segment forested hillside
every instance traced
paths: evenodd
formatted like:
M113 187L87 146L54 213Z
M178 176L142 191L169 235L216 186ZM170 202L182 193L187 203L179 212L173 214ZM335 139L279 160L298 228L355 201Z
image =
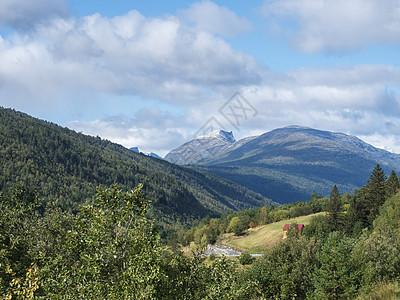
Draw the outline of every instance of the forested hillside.
M39 120L17 111L0 108L0 191L6 194L19 183L26 187L36 190L40 198L45 202L56 201L64 209L72 212L78 209L78 204L94 197L97 185L108 186L115 183L123 190L130 190L138 184L143 184L143 190L151 203L150 214L154 218L177 218L183 220L200 217L210 214L215 215L235 210L264 205L270 205L271 201L254 192L216 176L185 167L181 167L164 161L136 153L121 146L102 139L84 135L48 122Z

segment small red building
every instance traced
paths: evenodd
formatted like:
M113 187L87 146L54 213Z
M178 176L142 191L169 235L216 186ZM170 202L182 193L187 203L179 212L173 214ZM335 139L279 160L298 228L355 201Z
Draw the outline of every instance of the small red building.
M287 234L288 228L292 225L290 224L285 224L283 228L283 238L287 238ZM298 228L298 235L300 236L302 233L304 226L304 224L297 224Z

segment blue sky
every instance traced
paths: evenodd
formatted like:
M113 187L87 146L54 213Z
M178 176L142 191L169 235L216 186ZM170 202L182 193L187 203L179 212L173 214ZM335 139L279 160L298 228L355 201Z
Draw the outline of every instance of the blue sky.
M152 1L0 0L0 106L14 108L87 134L98 135L128 147L137 146L143 151L162 155L195 136L213 119L214 126L233 131L237 139L250 135L260 134L275 128L295 124L355 135L378 147L400 153L400 3L396 0L276 0L232 1ZM235 105L237 98L230 99L238 91L251 109L249 115L243 115L233 123L223 109Z

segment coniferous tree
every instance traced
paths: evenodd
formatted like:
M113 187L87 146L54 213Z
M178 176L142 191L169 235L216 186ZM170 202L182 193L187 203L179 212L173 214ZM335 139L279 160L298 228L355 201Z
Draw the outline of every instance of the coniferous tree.
M386 196L389 197L397 193L399 189L399 181L396 174L394 170L393 169L389 177L386 182Z
M350 259L353 246L351 240L342 236L337 232L332 232L329 236L319 252L318 256L320 267L314 271L313 283L315 288L314 295L315 299L330 299L334 300L343 299L354 299L354 295L356 290L356 282L359 275L355 270Z
M344 218L344 225L346 233L352 236L359 236L364 228L369 226L368 216L369 210L368 210L366 198L367 198L367 188L366 186L356 191L355 194L350 201L350 206Z
M379 212L379 208L382 206L386 199L386 174L378 163L372 172L372 173L368 181L367 188L367 204L369 211L369 223L372 224L374 219L375 219Z
M335 185L328 200L327 209L327 220L331 231L335 231L340 230L343 224L343 214L341 206L342 206L341 202L341 198L340 194L336 185Z

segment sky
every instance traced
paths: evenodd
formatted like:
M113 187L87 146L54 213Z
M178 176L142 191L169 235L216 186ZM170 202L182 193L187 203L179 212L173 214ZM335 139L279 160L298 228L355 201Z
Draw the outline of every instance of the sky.
M154 152L162 156L187 141L215 129L232 130L236 139L259 134L284 126L297 125L354 135L375 146L400 154L400 2L396 0L291 0L213 1L59 0L0 0L0 106L12 108L77 131L110 140L129 148L136 146L143 152Z

